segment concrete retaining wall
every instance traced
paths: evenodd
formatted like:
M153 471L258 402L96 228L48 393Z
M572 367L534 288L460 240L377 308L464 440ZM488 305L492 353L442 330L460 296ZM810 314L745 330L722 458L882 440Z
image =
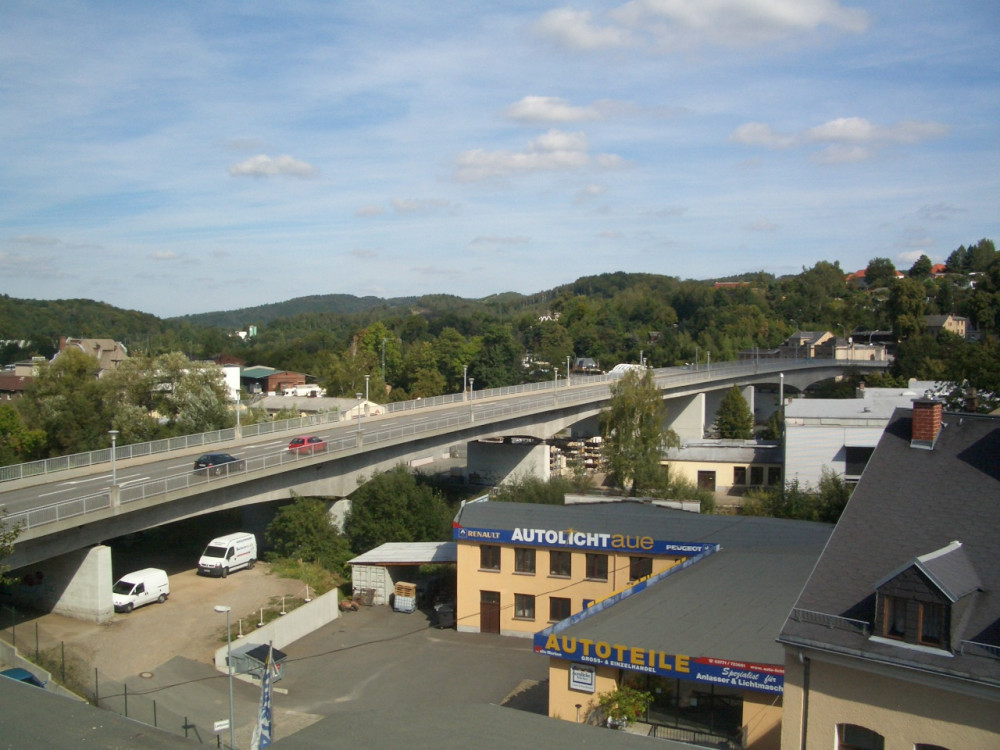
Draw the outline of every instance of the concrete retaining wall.
M232 647L242 647L248 644L266 645L270 643L276 648L280 649L336 619L339 617L338 600L339 592L337 588L295 609L246 635L241 639L232 641ZM215 651L214 660L216 668L227 674L227 658L228 646L223 646Z

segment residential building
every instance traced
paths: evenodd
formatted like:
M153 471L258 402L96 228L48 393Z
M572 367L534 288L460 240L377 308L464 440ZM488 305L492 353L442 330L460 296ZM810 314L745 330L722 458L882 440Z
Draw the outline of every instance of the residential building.
M964 339L967 335L967 326L968 320L963 317L949 314L947 315L925 315L923 319L926 333L931 336L935 337L942 331L946 331Z
M265 394L281 394L287 388L306 384L306 374L280 370L264 366L243 367L240 377L242 388L250 394L260 393Z
M688 443L678 448L667 448L660 464L669 468L671 477L680 477L700 488L714 493L719 504L739 504L739 499L747 489L783 485L783 458L781 445L749 441L720 439Z
M793 399L785 406L785 440L783 461L786 481L795 481L816 488L825 468L849 482L857 482L895 409L909 406L913 399L937 388L936 382L911 380L907 388L859 388L855 399Z
M881 750L942 749L984 750L1000 747L1000 557L997 530L1000 526L1000 418L943 411L941 402L918 397L909 409L896 409L842 517L777 639L786 649L782 747Z
M56 361L60 354L69 348L76 348L97 359L100 367L98 377L102 376L105 372L116 369L122 361L128 358L127 348L123 344L112 339L80 338L61 337L58 351L54 356L52 361Z

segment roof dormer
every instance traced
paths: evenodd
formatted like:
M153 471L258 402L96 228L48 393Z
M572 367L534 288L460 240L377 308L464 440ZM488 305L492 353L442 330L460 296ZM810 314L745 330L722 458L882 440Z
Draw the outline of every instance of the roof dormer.
M912 559L875 584L876 598L876 615L872 638L897 644L953 651L953 644L962 638L962 625L974 599L974 594L982 589L980 579L960 542L954 541L944 547Z

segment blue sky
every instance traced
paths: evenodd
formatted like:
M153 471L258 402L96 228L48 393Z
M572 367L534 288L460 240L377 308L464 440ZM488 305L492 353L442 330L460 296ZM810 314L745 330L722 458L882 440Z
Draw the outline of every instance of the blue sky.
M885 256L905 271L921 253L939 263L956 247L988 237L1000 242L1000 5L989 2L806 0L636 0L616 2L245 2L108 3L4 0L0 22L0 293L24 299L87 298L165 316L245 307L312 294L342 293L388 297L443 293L476 298L507 291L534 293L592 274L625 270L704 279L756 270L788 275L826 259L852 271Z

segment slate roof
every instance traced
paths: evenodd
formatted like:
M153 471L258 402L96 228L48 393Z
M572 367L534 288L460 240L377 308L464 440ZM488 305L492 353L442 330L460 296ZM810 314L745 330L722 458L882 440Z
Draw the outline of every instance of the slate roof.
M665 652L767 664L784 664L784 650L774 641L788 612L805 583L831 533L832 525L770 518L699 514L636 503L620 502L581 506L566 506L487 502L467 504L458 518L463 526L494 529L541 528L646 535L662 541L719 543L720 550L603 611L560 632L568 635L622 643L633 643Z
M778 640L786 644L806 646L875 661L969 679L1000 688L1000 433L1000 418L944 412L942 429L932 450L911 447L912 409L898 409L888 424L864 474ZM903 646L869 637L875 617L875 588L899 572L916 564L944 592L956 597L972 592L972 601L963 617L953 620L951 653ZM962 545L946 550L955 541Z

